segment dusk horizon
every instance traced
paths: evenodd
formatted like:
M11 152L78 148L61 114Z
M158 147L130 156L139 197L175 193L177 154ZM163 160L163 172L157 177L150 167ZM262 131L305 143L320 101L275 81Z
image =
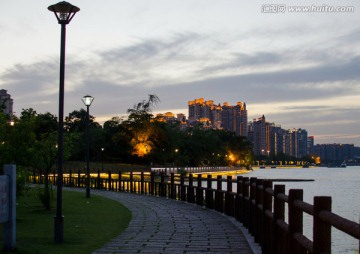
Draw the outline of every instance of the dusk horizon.
M187 102L201 97L219 103L227 102L233 105L238 101L246 103L249 122L264 115L268 121L280 125L285 129L299 128L307 130L309 136L315 136L315 144L338 143L360 145L359 118L360 98L359 46L360 32L359 18L360 2L350 1L340 4L336 1L328 1L325 5L312 1L291 4L284 1L275 4L266 2L252 3L231 0L223 1L158 1L154 2L134 1L108 1L103 6L94 0L72 2L81 9L67 27L65 90L65 116L84 107L81 98L88 93L95 98L90 113L100 124L116 116L125 116L127 110L151 94L157 95L161 101L153 113L171 112L188 114ZM31 3L21 0L16 2L6 1L0 4L0 32L1 36L0 89L5 89L14 98L14 112L18 117L23 109L32 108L39 113L58 114L60 26L47 7L56 2L48 1Z

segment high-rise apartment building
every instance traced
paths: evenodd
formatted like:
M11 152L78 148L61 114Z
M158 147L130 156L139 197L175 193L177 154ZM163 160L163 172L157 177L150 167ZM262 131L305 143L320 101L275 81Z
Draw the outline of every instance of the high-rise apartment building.
M314 146L314 154L320 157L322 163L339 162L343 162L341 161L355 159L357 156L356 150L358 148L353 145L355 144L318 144Z
M248 136L247 112L245 103L239 102L234 106L229 104L226 101L222 106L214 104L213 100L205 101L202 97L188 102L189 112L188 120L190 124L196 122L206 122L211 128L218 129L223 129L228 130L234 132L238 135L243 136Z
M261 118L255 119L249 123L249 134L248 136L253 145L255 155L261 155L265 156L274 155L282 153L292 156L296 158L301 158L307 155L307 131L303 129L294 129L286 130L281 128L281 126L271 123L267 122L264 115Z
M270 146L270 125L266 120L264 114L262 117L258 118L258 120L254 119L253 122L249 122L249 140L252 142L253 146L253 150L255 155L269 155L271 151Z
M285 136L285 154L292 156L296 158L301 158L307 155L307 131L303 129L299 128L301 129L291 129L287 130L287 134Z
M280 125L276 125L273 123L271 123L270 126L270 148L271 154L276 155L276 154L285 153L286 142L288 134L288 133L286 130L282 129Z
M11 95L7 93L7 90L1 89L0 92L0 110L2 110L4 114L9 115L13 115L13 99L11 99Z
M314 136L308 136L307 143L307 154L310 155L314 155Z

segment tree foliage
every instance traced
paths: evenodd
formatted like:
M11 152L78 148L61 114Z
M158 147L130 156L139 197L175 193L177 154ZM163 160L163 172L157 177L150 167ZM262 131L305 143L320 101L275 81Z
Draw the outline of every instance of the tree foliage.
M147 99L135 104L127 110L128 115L124 117L114 117L105 122L103 126L96 122L93 116L89 115L90 161L104 161L143 164L147 165L188 166L239 165L249 165L252 161L252 148L250 143L243 137L236 136L234 133L222 130L216 130L205 128L201 125L184 128L180 122L162 122L153 116L152 111L160 101L156 95L148 95ZM49 113L38 114L33 108L22 110L20 117L15 119L15 126L10 126L4 114L0 114L0 163L14 163L30 168L44 174L48 174L55 171L57 151L57 134L58 122L56 116ZM65 119L64 126L64 160L85 161L86 138L85 133L86 111L81 109L72 111Z
M57 118L53 115L49 113L39 114L31 108L22 111L19 119L11 119L15 122L12 126L8 121L3 121L4 116L0 116L1 121L0 124L2 132L1 137L0 156L2 164L15 164L20 168L27 168L28 170L35 171L46 176L53 170L57 160ZM64 159L66 160L72 152L72 147L70 139L71 134L64 134ZM45 185L43 197L44 197L43 202L45 208L50 210L50 192L47 177L45 177Z

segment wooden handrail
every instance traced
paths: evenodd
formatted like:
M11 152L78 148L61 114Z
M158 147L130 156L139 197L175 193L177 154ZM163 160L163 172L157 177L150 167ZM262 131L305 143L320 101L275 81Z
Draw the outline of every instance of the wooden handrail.
M359 224L356 223L340 216L331 212L327 211L322 211L319 213L319 217L325 222L332 225L333 226L339 230L344 232L358 239L360 238L360 235Z
M219 174L215 179L211 174L204 178L201 174L194 177L191 173L187 176L176 174L172 172L168 175L163 172L156 173L136 172L114 174L110 172L105 176L101 176L99 170L96 177L90 179L91 187L101 189L117 191L124 191L148 195L160 196L189 202L233 216L245 225L260 245L264 254L291 253L296 250L297 253L331 253L331 226L355 238L360 240L360 227L358 223L351 221L336 214L331 211L331 197L314 197L314 205L302 201L303 190L289 190L289 195L285 195L285 185L279 185L271 186L273 181L240 176L235 179L229 177L225 179ZM67 186L85 187L85 181L84 174L79 171L75 173L70 172L69 177L63 177L63 183ZM302 223L303 213L313 216L313 240L308 239L303 233L303 227ZM35 175L29 176L29 182L40 183L44 182L44 177ZM56 184L56 175L49 175L49 181ZM288 208L288 216L285 216L286 204ZM233 184L236 185L237 190L233 192ZM212 187L213 182L216 182L216 188ZM288 217L288 223L284 220Z
M304 212L305 212L310 215L313 215L313 206L303 201L299 200L295 200L294 202L294 206L298 208L299 209L300 209Z

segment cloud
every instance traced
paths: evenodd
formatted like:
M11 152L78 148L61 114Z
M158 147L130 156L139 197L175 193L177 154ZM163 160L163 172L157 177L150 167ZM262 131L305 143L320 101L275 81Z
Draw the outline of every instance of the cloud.
M42 97L47 96L56 92L54 88L54 75L58 76L57 72L58 68L55 69L56 64L52 61L48 61L44 62L40 62L29 65L18 64L7 70L5 72L1 77L2 82L7 86L11 86L11 92L17 94L21 94L20 98L27 98Z
M351 31L343 35L338 37L338 39L337 39L339 43L344 43L348 44L350 43L354 43L358 44L358 43L360 39L360 29L358 28L357 28L350 30Z
M327 123L331 118L335 118L340 122L357 116L358 98L351 98L355 101L350 105L350 96L360 94L360 55L351 55L342 48L337 49L335 53L327 50L321 51L306 49L295 51L289 49L274 51L269 50L248 52L236 50L230 45L234 42L214 41L211 36L188 32L174 34L167 38L143 39L127 46L120 46L79 56L69 55L66 67L65 112L69 112L82 108L81 96L89 94L95 97L91 110L92 114L98 117L124 115L127 109L146 98L148 94L157 94L162 101L158 110L183 109L187 114L187 101L202 97L207 100L211 99L218 103L228 102L233 105L238 101L246 102L251 116L255 113L265 114L271 121L291 127L308 128L313 132L320 133L321 123ZM32 64L19 64L7 69L0 77L2 84L11 85L10 93L15 99L15 105L18 109L32 107L39 112L43 110L57 113L58 74L58 59L46 58ZM313 125L318 122L318 126Z
M184 33L176 33L168 39L144 39L132 45L125 47L121 47L117 49L113 49L102 52L99 52L102 59L106 62L140 61L147 60L151 60L158 57L162 59L172 59L175 57L180 58L182 50L183 50L191 44L195 43L202 39L202 36L196 33L190 32Z

